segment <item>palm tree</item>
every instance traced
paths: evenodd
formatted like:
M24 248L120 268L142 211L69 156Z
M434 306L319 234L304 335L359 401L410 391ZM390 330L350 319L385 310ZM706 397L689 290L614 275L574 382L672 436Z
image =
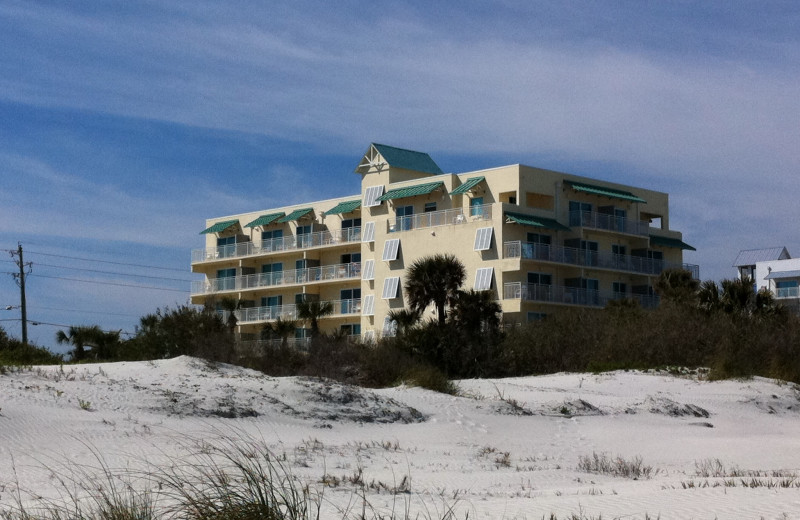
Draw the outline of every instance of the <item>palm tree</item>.
M458 291L454 301L451 320L467 333L474 335L484 334L493 335L499 333L500 323L501 307L494 298L491 291L476 291L472 289L468 291Z
M278 317L276 321L271 325L271 331L281 338L281 346L285 349L288 345L288 338L294 333L297 326L297 321L293 320L285 320L280 317Z
M398 331L398 335L402 335L409 330L416 324L419 322L420 314L416 311L403 308L403 309L390 311L388 314L389 319L397 324Z
M333 304L330 302L321 302L317 300L312 301L304 300L296 305L298 319L310 321L311 335L312 338L317 336L319 332L318 319L333 313Z
M444 327L446 320L446 308L454 299L458 290L464 281L466 276L464 265L453 254L438 254L418 259L409 267L405 288L411 310L420 314L431 304L435 306L440 327Z
M721 308L719 288L714 280L707 280L702 283L698 292L698 301L699 307L707 312L715 311Z
M237 316L235 315L235 311L241 309L241 300L231 297L225 297L220 300L220 308L224 311L228 313L226 320L226 324L232 334L234 333L238 320Z
M96 347L98 343L102 342L102 338L105 333L96 325L94 326L70 326L67 333L61 330L56 333L56 340L58 344L68 344L74 346L70 353L73 360L78 361L83 360L86 355L85 346Z
M699 281L694 279L690 271L683 269L668 269L661 273L655 285L656 292L664 299L680 304L688 303L692 303L696 301Z

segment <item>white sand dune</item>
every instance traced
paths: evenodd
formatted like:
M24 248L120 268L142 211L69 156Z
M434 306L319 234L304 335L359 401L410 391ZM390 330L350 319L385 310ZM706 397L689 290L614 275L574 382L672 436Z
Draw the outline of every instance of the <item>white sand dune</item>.
M165 361L34 368L0 374L0 508L12 505L17 486L43 496L56 496L58 492L52 469L71 464L99 465L98 457L111 468L140 468L146 464L165 465L186 456L186 449L195 441L213 442L220 437L261 439L275 454L284 454L293 474L325 491L326 508L332 512L353 500L354 476L360 472L370 504L377 509L405 507L428 514L454 504L460 518L538 518L582 514L588 517L685 519L800 518L800 391L797 386L764 379L710 382L696 375L676 376L660 373L624 372L460 381L460 398L409 387L369 390L306 378L272 378L253 371L182 357ZM650 478L633 479L578 470L580 458L595 454L632 461L638 457L653 470ZM726 476L698 476L698 467L719 459Z

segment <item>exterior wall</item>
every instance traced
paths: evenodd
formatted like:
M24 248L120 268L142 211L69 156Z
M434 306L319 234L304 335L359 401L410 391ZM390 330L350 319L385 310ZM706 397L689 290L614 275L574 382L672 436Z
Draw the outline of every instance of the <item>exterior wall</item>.
M515 165L459 174L429 174L396 168L376 160L376 166L361 168L361 192L352 196L208 220L207 226L237 218L241 228L206 235L206 248L193 252L192 271L205 274L206 280L193 286L191 302L200 304L226 295L242 301L245 308L238 311L240 333L254 335L278 315L291 319L297 294L334 302L335 313L319 322L326 332L353 325L362 335L383 334L386 314L405 307L405 270L417 259L437 253L453 253L464 263L467 275L464 288L474 288L478 269L493 269L489 290L502 304L505 322L517 323L573 305L603 306L609 299L634 298L647 307L657 304L651 290L662 269L682 266L682 249L654 244L650 236L681 241L681 233L669 229L668 194L537 168ZM444 185L431 193L387 200L369 208L364 205L366 192L377 185L384 191L441 181ZM245 225L265 214L286 212L310 206L314 214L300 221L249 228ZM324 214L339 203L360 199L363 205L352 213L341 215ZM285 247L277 248L261 239L261 232L278 229L283 232ZM475 251L477 233L491 227L490 247ZM313 241L297 243L297 225L312 225ZM219 250L216 239L238 234L235 250ZM400 241L396 260L383 260L384 247L392 240ZM399 278L398 296L384 298L384 285L393 277ZM465 194L451 194L458 187L477 176L485 179ZM283 269L280 280L269 274L261 275L264 266L281 262ZM236 269L236 281L216 279L221 269ZM600 189L600 194L576 190L570 181L587 184ZM360 228L342 229L343 219L360 219ZM509 214L537 220L540 226L516 222ZM370 261L374 266L374 278L365 280L362 273ZM262 305L270 297L273 304L280 295L282 310ZM373 314L364 313L363 305L370 297L374 302ZM297 261L305 261L316 267L294 270ZM367 227L374 226L374 240L364 240ZM344 299L343 290L361 296Z

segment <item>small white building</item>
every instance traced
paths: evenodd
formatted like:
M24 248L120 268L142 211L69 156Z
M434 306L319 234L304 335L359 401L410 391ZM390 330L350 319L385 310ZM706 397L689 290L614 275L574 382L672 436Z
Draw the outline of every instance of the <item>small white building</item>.
M792 258L788 251L785 247L773 247L775 248L741 250L734 263L738 271L739 278L749 277L753 279L756 291L765 288L770 290L781 303L796 310L800 309L800 258Z

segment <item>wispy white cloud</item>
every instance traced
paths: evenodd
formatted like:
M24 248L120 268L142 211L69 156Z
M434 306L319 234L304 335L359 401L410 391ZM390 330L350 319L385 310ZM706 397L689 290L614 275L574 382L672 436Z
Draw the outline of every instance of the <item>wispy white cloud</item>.
M0 4L0 100L175 123L182 126L245 132L237 140L254 135L309 145L309 154L359 152L372 140L438 153L502 156L529 164L544 156L564 165L579 164L589 168L575 173L594 175L592 164L618 167L621 180L671 193L673 223L699 251L688 256L711 277L725 276L738 248L785 244L800 256L800 247L792 219L800 192L795 181L800 165L796 126L800 116L800 38L796 31L800 10L793 2L749 3L655 4L628 9L616 2L466 2L456 5L409 1L382 5L343 1L328 5L308 2L227 3L188 1L74 5L15 1ZM75 237L85 235L87 218L105 223L91 229L92 237L161 246L195 244L199 227L206 218L331 196L350 172L330 173L284 157L258 169L257 190L242 190L234 170L228 183L204 170L166 183L153 192L131 189L132 182L71 170L55 159L28 149L0 154L0 167L20 178L0 191L0 232L17 230ZM65 147L92 153L91 136L82 140L53 135ZM158 159L154 159L147 174L157 175Z

